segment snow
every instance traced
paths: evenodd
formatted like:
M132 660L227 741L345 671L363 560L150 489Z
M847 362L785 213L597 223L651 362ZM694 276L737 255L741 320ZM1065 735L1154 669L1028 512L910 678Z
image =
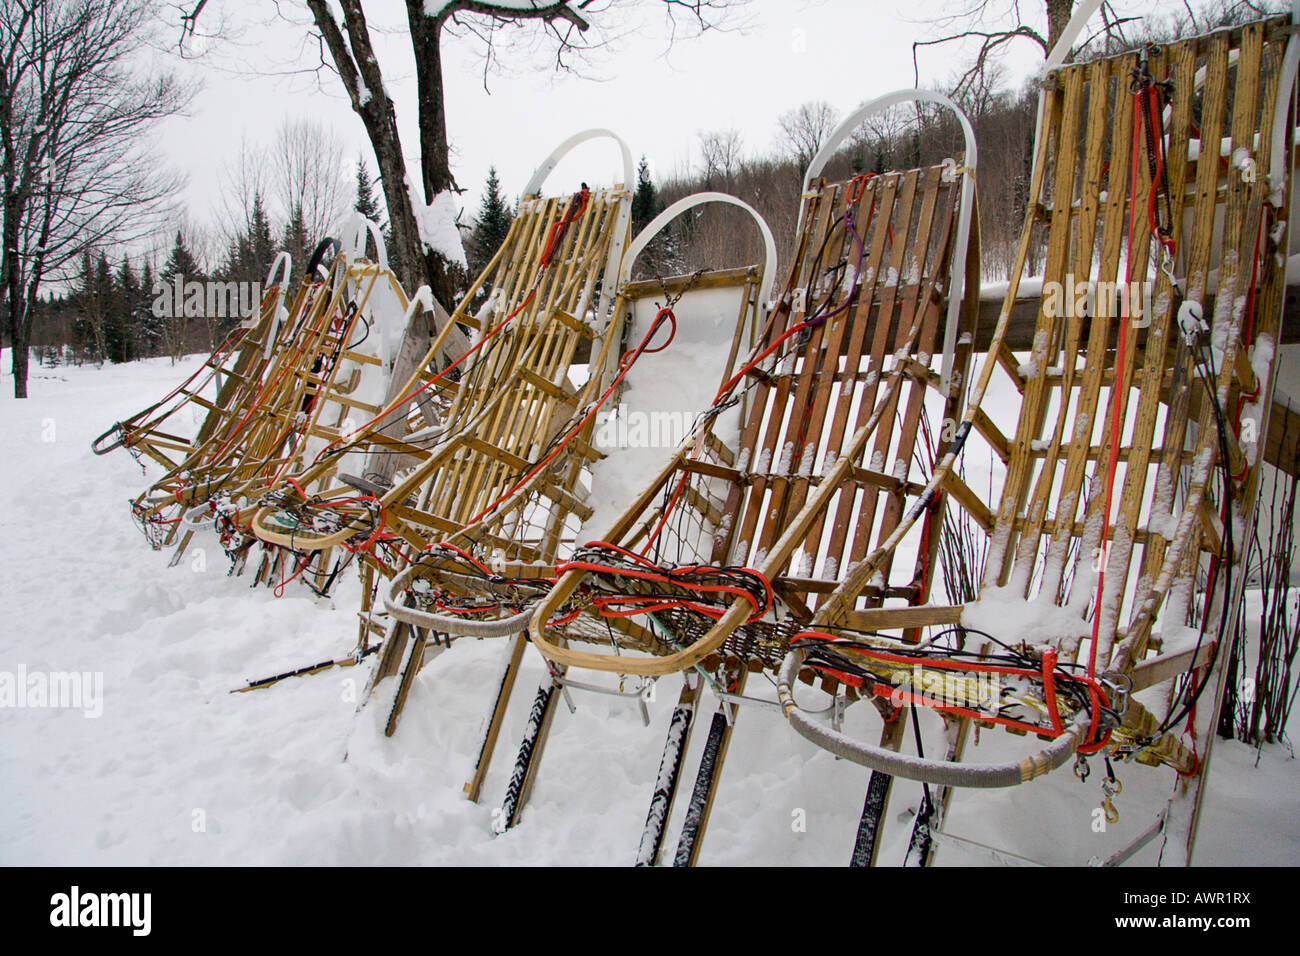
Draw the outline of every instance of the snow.
M699 412L710 405L722 381L742 292L739 288L692 289L673 306L678 328L671 344L664 351L644 353L626 375L617 413L628 423L626 428L596 428L596 446L608 456L592 467L593 515L582 525L579 541L602 538L651 477L660 472L688 434ZM656 304L646 297L635 304L628 342L640 343L658 311ZM738 434L738 409L733 406L717 418L714 431L734 448ZM637 423L653 422L657 420L679 422L681 432L676 441L650 441L652 428L635 428ZM667 332L661 330L650 344L651 349L663 341ZM761 461L759 471L766 471L767 465Z
M540 656L528 651L480 804L462 797L509 641L459 641L416 679L396 736L383 737L384 706L355 709L376 658L242 695L229 693L247 680L349 653L356 638L356 577L344 576L330 604L292 587L282 599L230 576L213 538L199 536L177 568L149 548L128 517L126 500L142 487L141 468L123 451L95 458L87 442L110 424L154 400L199 365L193 357L173 367L166 359L99 368L34 368L29 401L0 394L0 426L9 443L0 481L1 519L12 541L39 540L39 548L10 546L0 554L6 624L0 630L0 671L89 671L103 674L103 715L93 720L72 709L0 707L0 755L5 797L0 803L0 862L16 865L629 865L636 856L677 697L678 679L668 678L648 706L652 725L643 726L636 702L575 694L576 714L561 706L522 824L497 838L491 828L542 670ZM849 858L867 774L798 738L775 708L747 707L739 715L700 862L705 865L838 865ZM1067 769L1013 790L957 793L944 830L1049 863L1079 863L1110 854L1144 829L1176 785L1173 771L1119 764L1121 821L1093 834L1100 765L1094 760L1091 780L1082 786ZM1251 747L1216 741L1195 863L1217 865L1295 865L1300 859L1300 765L1280 746ZM883 824L881 864L897 866L903 858L921 786L898 780ZM988 761L1025 755L1033 741L985 730L967 757ZM683 759L682 789L669 822L666 847L673 847L705 735L695 733ZM854 706L846 714L846 732L878 740L880 719L870 707ZM944 846L938 865L984 864L974 850ZM921 712L922 731L930 745L941 738L936 716ZM822 693L802 687L799 700L814 709L827 703ZM1132 861L1150 866L1159 854L1158 840ZM698 713L710 714L717 703L706 691ZM807 815L801 832L790 827L796 809Z
M1028 381L1036 377L1040 368L1046 360L1047 348L1047 329L1039 329L1035 336L1032 355L1029 360L1019 365L1018 370L1019 374Z
M799 475L805 477L811 477L816 451L815 442L808 441L804 444L798 471Z
M411 197L417 226L422 244L429 250L439 253L450 261L465 265L466 259L459 227L457 223L460 210L454 193L448 190L438 193L428 205L422 207L416 198L419 194L412 186L408 177L406 186Z
M540 4L533 0L492 0L492 7L519 10L535 10ZM425 16L436 17L449 5L450 0L424 0L423 9Z
M827 449L818 473L818 477L825 477L835 466L837 459L837 454L835 449Z
M779 475L787 475L790 473L793 455L793 441L787 441L784 445L776 468L775 473Z
M1170 541L1174 540L1177 531L1178 519L1173 513L1173 487L1168 465L1162 462L1157 471L1155 481L1155 492L1151 505L1148 529Z
M1091 625L1076 612L1039 598L1027 600L1015 586L999 587L985 586L978 601L967 604L962 613L962 625L984 632L1005 643L1025 642L1031 645L1061 646L1090 635Z

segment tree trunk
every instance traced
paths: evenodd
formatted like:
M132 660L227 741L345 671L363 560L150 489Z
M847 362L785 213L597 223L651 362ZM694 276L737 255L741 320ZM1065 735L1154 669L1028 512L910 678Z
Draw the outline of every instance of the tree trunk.
M423 0L407 0L408 20L415 58L420 67L416 72L420 138L422 186L426 200L432 201L439 193L457 189L450 167L440 43L443 18L425 16ZM441 254L421 248L425 275L435 297L449 307L454 307L454 290L446 259Z
M441 256L426 253L421 242L393 104L387 95L359 0L340 0L347 35L345 39L325 0L306 0L338 70L353 109L361 119L375 154L392 230L394 248L390 252L390 260L399 279L410 288L427 281L439 303L450 303L453 297ZM422 61L416 75L421 77L421 96L425 95L423 78L429 69ZM439 65L437 87L440 102L441 72Z
M1054 47L1072 16L1075 0L1045 0L1048 23L1048 46L1049 50Z
M18 216L11 213L13 203L7 203L3 239L5 254L5 266L3 280L3 297L11 348L11 357L15 399L27 398L28 348L29 330L25 315L24 298L21 294L21 279L17 252L18 244Z
M9 297L9 325L12 371L14 382L14 398L23 399L28 397L27 383L29 360L29 329L25 328L28 324L21 313L25 311L23 298L16 294L16 290L11 290Z

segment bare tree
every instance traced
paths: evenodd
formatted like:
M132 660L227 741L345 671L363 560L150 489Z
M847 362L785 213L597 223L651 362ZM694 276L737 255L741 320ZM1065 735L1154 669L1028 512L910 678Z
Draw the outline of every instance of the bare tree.
M1026 40L1037 46L1045 58L1057 43L1078 6L1078 0L1038 0L1038 4L1023 4L1018 0L970 0L931 22L934 36L913 43L914 74L919 81L918 51L927 47L945 45L959 40L977 41L969 67L957 76L950 89L957 98L973 90L980 97L996 87L998 79L987 76L1004 47L1018 40ZM1112 53L1135 45L1125 32L1125 25L1142 21L1147 34L1163 32L1173 36L1242 22L1285 7L1276 0L1214 0L1195 9L1189 0L1183 0L1182 9L1174 17L1170 28L1152 31L1147 15L1122 15L1111 0L1105 0L1098 9L1097 20L1076 45L1074 53L1100 45ZM1042 11L1042 20L1025 18L1025 9Z
M265 147L251 143L246 138L241 140L238 154L224 164L220 176L220 223L221 239L228 245L247 233L252 223L254 205L259 197L266 200L270 191L269 170L271 163Z
M982 85L990 60L1004 47L1018 39L1027 40L1037 45L1045 58L1063 32L1073 12L1075 0L1040 0L1046 19L1046 29L1031 25L1022 17L1020 0L969 0L955 10L932 21L936 36L912 43L914 71L919 81L918 51L925 47L948 44L960 40L978 40L978 47L968 70L958 78L953 87L953 95L960 95L969 84Z
M740 166L743 147L743 136L738 129L733 128L725 130L698 133L705 172L705 183L729 187Z
M778 122L785 151L793 155L801 168L806 167L833 131L838 121L837 111L826 101L811 101L781 115Z
M28 348L39 287L47 277L59 277L83 252L111 237L114 243L128 243L152 230L153 219L179 187L180 179L161 173L143 137L162 119L182 110L191 94L169 75L131 69L138 54L150 41L152 11L146 0L6 0L0 4L0 164L3 174L3 241L0 245L0 306L10 338L15 397L26 397Z
M438 226L452 204L446 199L459 191L450 167L450 148L444 99L442 45L445 38L477 44L483 53L485 75L502 62L531 63L540 51L554 69L571 70L615 39L642 29L640 13L652 7L643 0L583 0L523 3L518 0L405 0L406 25L415 58L419 137L419 192L408 182L405 157L393 101L389 95L372 37L387 25L370 25L361 0L303 0L311 16L310 28L321 49L318 69L335 71L373 147L393 236L390 260L406 283L427 282L440 302L451 303L456 285L447 267L462 251L440 248ZM728 10L749 0L659 0L670 42L687 33L697 34L729 24ZM208 0L198 0L186 20L186 29L192 29Z
M339 135L315 121L306 119L290 119L280 126L271 153L273 190L286 221L299 220L305 233L314 243L334 228L349 206L348 182L344 172L344 147ZM247 209L251 210L252 197L246 197Z

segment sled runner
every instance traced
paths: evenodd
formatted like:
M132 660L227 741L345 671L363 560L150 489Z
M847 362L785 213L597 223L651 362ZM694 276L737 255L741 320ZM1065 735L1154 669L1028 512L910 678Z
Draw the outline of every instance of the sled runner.
M540 187L559 161L575 147L590 140L611 139L620 147L624 180L632 175L631 156L620 139L605 130L588 130L565 141L532 176L501 249L472 286L413 373L389 401L307 461L304 468L263 493L251 527L259 539L282 550L304 567L335 546L359 560L364 587L359 654L388 627L373 605L374 590L405 567L428 544L480 521L519 490L516 486L550 450L560 426L595 399L613 373L622 328L610 322L613 291L629 227L630 195L623 184L603 189L583 189L570 196L542 196ZM582 462L598 457L586 438L578 436L528 480L546 504L543 510L517 509L483 528L484 546L525 562L534 561L564 535L568 515L588 513L576 480ZM460 325L472 329L472 343L450 362L440 362L449 335ZM570 370L584 355L589 357L587 381L575 381Z
M990 544L978 599L963 606L852 612L853 587L840 588L792 638L777 687L784 711L799 734L879 775L921 780L926 786L908 862L930 863L952 788L1017 786L1071 762L1082 779L1093 755L1106 762L1101 806L1112 823L1117 785L1112 760L1173 767L1174 801L1128 852L1163 831L1166 863L1190 858L1242 582L1238 537L1255 509L1260 442L1267 431L1284 286L1285 243L1297 46L1283 17L1056 69L1093 5L1080 11L1051 64L1042 98L1028 216L1002 314L958 432L983 434L1005 470L999 501L986 519ZM828 674L878 703L885 716L919 707L939 712L947 729L942 747L914 755L854 738L804 710L796 696L796 675ZM1047 232L1045 270L1032 356L1022 362L1002 341L1035 228ZM970 724L1025 735L1024 757L1000 763L965 759ZM1005 404L987 398L1000 389L1015 400Z
M674 415L684 434L725 373L748 348L762 324L776 271L776 244L763 218L745 203L722 193L699 193L675 202L636 236L623 259L613 320L628 346L603 392L592 392L555 431L549 452L534 462L506 496L479 520L429 543L409 567L396 576L383 597L398 636L386 643L375 681L401 670L386 729L392 733L420 664L462 636L511 636L516 641L503 676L473 778L465 789L476 800L527 642L524 632L534 604L551 584L554 563L561 554L570 554L583 529L607 520L629 501L641 476L660 467L681 436L662 443L648 428ZM634 282L630 278L644 251L680 219L691 220L705 204L736 207L758 227L765 260L750 267L699 271L691 275ZM567 514L556 509L566 501L547 488L557 480L547 475L560 475L569 489L590 488L582 495L592 506ZM527 533L557 526L571 514L576 519L562 536ZM568 449L577 441L596 448L601 460Z
M562 576L532 617L530 637L552 666L507 794L507 822L511 822L533 778L556 688L571 684L574 668L652 679L683 672L687 683L673 718L638 862L656 862L678 784L680 765L704 684L720 699L675 858L694 864L735 719L748 673L778 668L792 636L841 593L851 609L897 599L908 605L923 603L932 583L942 500L934 491L952 439L931 418L954 420L961 400L960 382L972 339L962 324L978 294L978 240L973 232L975 144L968 122L943 95L910 90L875 99L842 123L807 170L799 235L787 284L752 351L734 366L687 441L620 517L558 569ZM916 100L954 111L965 138L965 167L954 162L832 183L821 172L847 137L874 113ZM893 562L895 545L915 524L914 553ZM739 421L728 431L722 412L735 408Z

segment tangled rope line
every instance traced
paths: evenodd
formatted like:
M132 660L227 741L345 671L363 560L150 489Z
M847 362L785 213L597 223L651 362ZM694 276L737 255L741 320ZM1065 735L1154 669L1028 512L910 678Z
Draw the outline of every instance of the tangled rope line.
M358 436L364 435L373 426L428 391L445 378L457 374L460 367L491 342L532 304L543 278L551 267L569 229L586 211L589 200L589 190L584 182L581 189L571 197L561 218L551 225L535 275L523 300L463 353L422 384L406 392L347 435L341 435L330 442L315 456L313 467L327 457L341 456L356 446ZM379 497L372 495L350 495L343 498L326 499L306 495L297 481L288 478L284 484L265 495L261 503L310 519L308 526L334 531L356 527L356 532L344 546L352 553L373 553L376 545L397 543L398 537L384 531L387 524L386 506ZM367 523L357 526L362 517L346 513L348 505L365 505ZM289 488L298 493L299 501L293 501ZM355 539L365 534L359 544ZM400 554L394 547L391 553Z

